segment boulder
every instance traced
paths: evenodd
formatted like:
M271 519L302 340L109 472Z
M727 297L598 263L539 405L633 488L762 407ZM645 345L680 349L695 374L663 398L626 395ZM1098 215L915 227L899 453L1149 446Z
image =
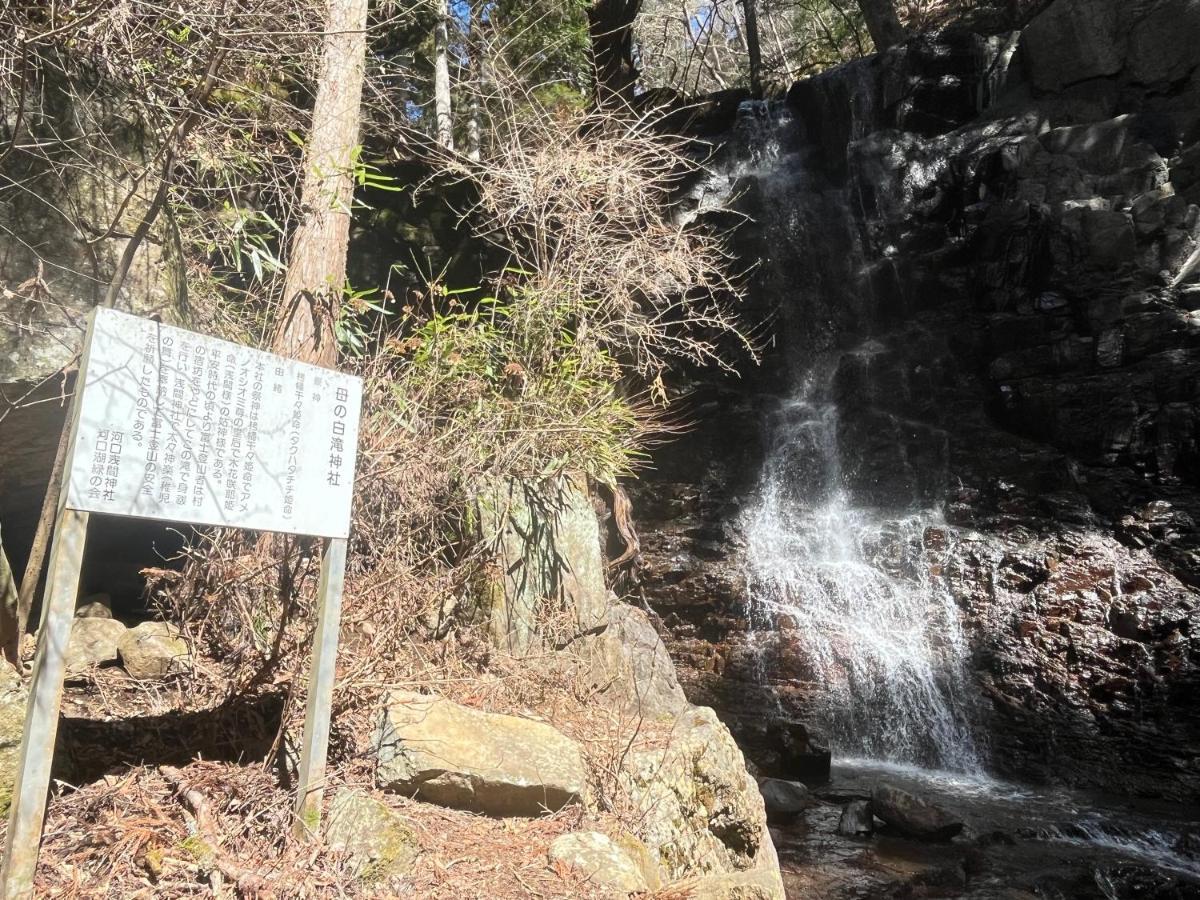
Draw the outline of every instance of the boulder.
M759 783L759 789L763 799L768 821L784 821L795 817L809 806L811 801L808 790L802 783L772 778L768 778Z
M0 815L7 815L11 800L25 722L27 693L18 672L6 661L0 658Z
M66 670L68 675L78 675L95 666L117 661L119 657L119 644L129 630L120 622L109 618L78 618L73 620L66 652Z
M552 864L564 865L579 872L592 884L601 888L624 894L657 890L661 884L656 865L649 851L642 842L630 836L615 840L602 832L569 832L556 838L549 847L548 857Z
M853 800L844 806L836 829L839 835L854 837L855 836L870 835L874 830L874 818L871 802L867 800Z
M618 779L634 806L639 824L638 835L656 855L667 878L676 879L691 876L729 876L767 891L764 896L783 897L782 882L773 845L767 829L763 799L732 736L710 708L695 707L678 718L666 748L632 751L627 757ZM735 894L698 894L694 896L739 896Z
M383 882L408 873L421 850L413 831L396 812L385 804L362 791L349 788L340 788L332 801L326 826L325 843L332 850L348 853L351 867L356 877L366 882Z
M418 797L428 802L499 816L535 816L582 800L586 792L586 775L579 746L551 726L519 717L482 712L436 697L401 690L392 693L382 713L375 739L378 784L385 789Z
M527 655L543 646L539 617L547 605L567 611L575 632L569 639L598 631L606 625L609 594L605 581L598 522L584 483L568 478L544 481L505 479L491 483L478 492L475 502L481 535L494 560L496 576L485 584L479 605L495 646L517 655Z
M108 593L99 593L90 595L79 602L76 608L75 617L79 619L113 619L111 597Z
M1161 0L1152 4L1144 4L1128 34L1128 77L1134 82L1145 85L1171 84L1187 77L1197 66L1196 46L1200 43L1200 0Z
M652 717L675 716L688 707L687 699L679 683L673 663L661 639L645 612L627 604L614 601L609 610L607 627L599 634L589 637L584 652L589 663L591 680L614 706L624 712Z
M901 789L884 784L876 787L872 793L871 807L874 815L903 834L923 840L949 840L962 831L964 825L943 809Z
M1020 38L1020 52L1033 85L1041 91L1058 91L1067 86L1093 78L1114 75L1122 69L1125 61L1124 37L1119 33L1121 0L1060 0L1052 4L1026 27Z
M119 638L118 647L121 664L132 678L142 680L154 680L189 671L191 667L189 649L178 628L168 623L151 621L142 623L128 630ZM105 620L92 619L76 621L100 622Z

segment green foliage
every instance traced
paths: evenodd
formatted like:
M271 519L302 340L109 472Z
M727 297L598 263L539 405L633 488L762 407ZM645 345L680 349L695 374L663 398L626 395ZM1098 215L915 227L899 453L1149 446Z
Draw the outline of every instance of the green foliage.
M505 297L479 296L479 290L440 291L433 310L415 325L409 336L391 346L403 359L399 378L390 385L394 416L408 427L421 430L441 446L444 458L468 478L488 472L540 479L575 470L607 483L630 472L644 428L637 410L618 393L615 378L620 369L605 352L578 339L566 306L518 285L505 291Z

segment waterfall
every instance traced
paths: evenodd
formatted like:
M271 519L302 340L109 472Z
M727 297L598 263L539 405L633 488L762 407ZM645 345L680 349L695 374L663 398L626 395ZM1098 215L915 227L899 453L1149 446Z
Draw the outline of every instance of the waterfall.
M839 755L865 757L959 771L979 771L979 756L969 724L965 642L953 597L939 576L953 546L935 511L926 510L898 515L855 504L843 478L837 435L838 407L827 398L827 382L815 374L805 380L796 395L782 403L776 418L757 503L747 512L745 524L752 618L757 622L784 623L794 631L819 690L814 710L815 724Z
M970 723L966 668L967 648L953 596L939 576L953 547L936 509L923 507L916 484L929 481L931 460L909 461L903 440L891 452L895 471L884 491L892 505L881 503L878 490L860 490L873 476L854 478L856 454L843 447L838 428L846 411L839 408L834 383L845 362L869 368L874 344L868 339L874 312L862 261L861 237L853 226L846 192L810 172L811 151L797 136L802 127L785 108L746 104L739 123L740 140L728 171L709 182L702 206L716 207L748 192L760 237L761 289L777 295L795 390L779 403L769 427L768 452L755 502L744 516L751 620L759 627L785 629L818 689L814 708L805 715L840 756L864 757L959 771L979 771L980 765ZM862 397L887 432L913 431L883 398ZM896 503L896 495L912 496L912 502Z

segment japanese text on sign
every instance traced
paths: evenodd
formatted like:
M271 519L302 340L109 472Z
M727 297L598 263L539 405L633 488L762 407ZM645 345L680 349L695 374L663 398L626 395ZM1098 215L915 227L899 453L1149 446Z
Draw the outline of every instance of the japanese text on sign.
M86 511L204 524L333 537L348 536L362 386L357 378L101 307L94 312L81 380L67 506Z

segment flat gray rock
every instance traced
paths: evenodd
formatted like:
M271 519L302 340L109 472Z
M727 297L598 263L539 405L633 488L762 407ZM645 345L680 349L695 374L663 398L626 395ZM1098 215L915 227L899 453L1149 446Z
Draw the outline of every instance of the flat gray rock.
M535 816L582 800L586 790L586 774L579 746L551 726L519 717L481 712L441 698L404 691L392 692L376 736L378 786L437 804L498 816Z

